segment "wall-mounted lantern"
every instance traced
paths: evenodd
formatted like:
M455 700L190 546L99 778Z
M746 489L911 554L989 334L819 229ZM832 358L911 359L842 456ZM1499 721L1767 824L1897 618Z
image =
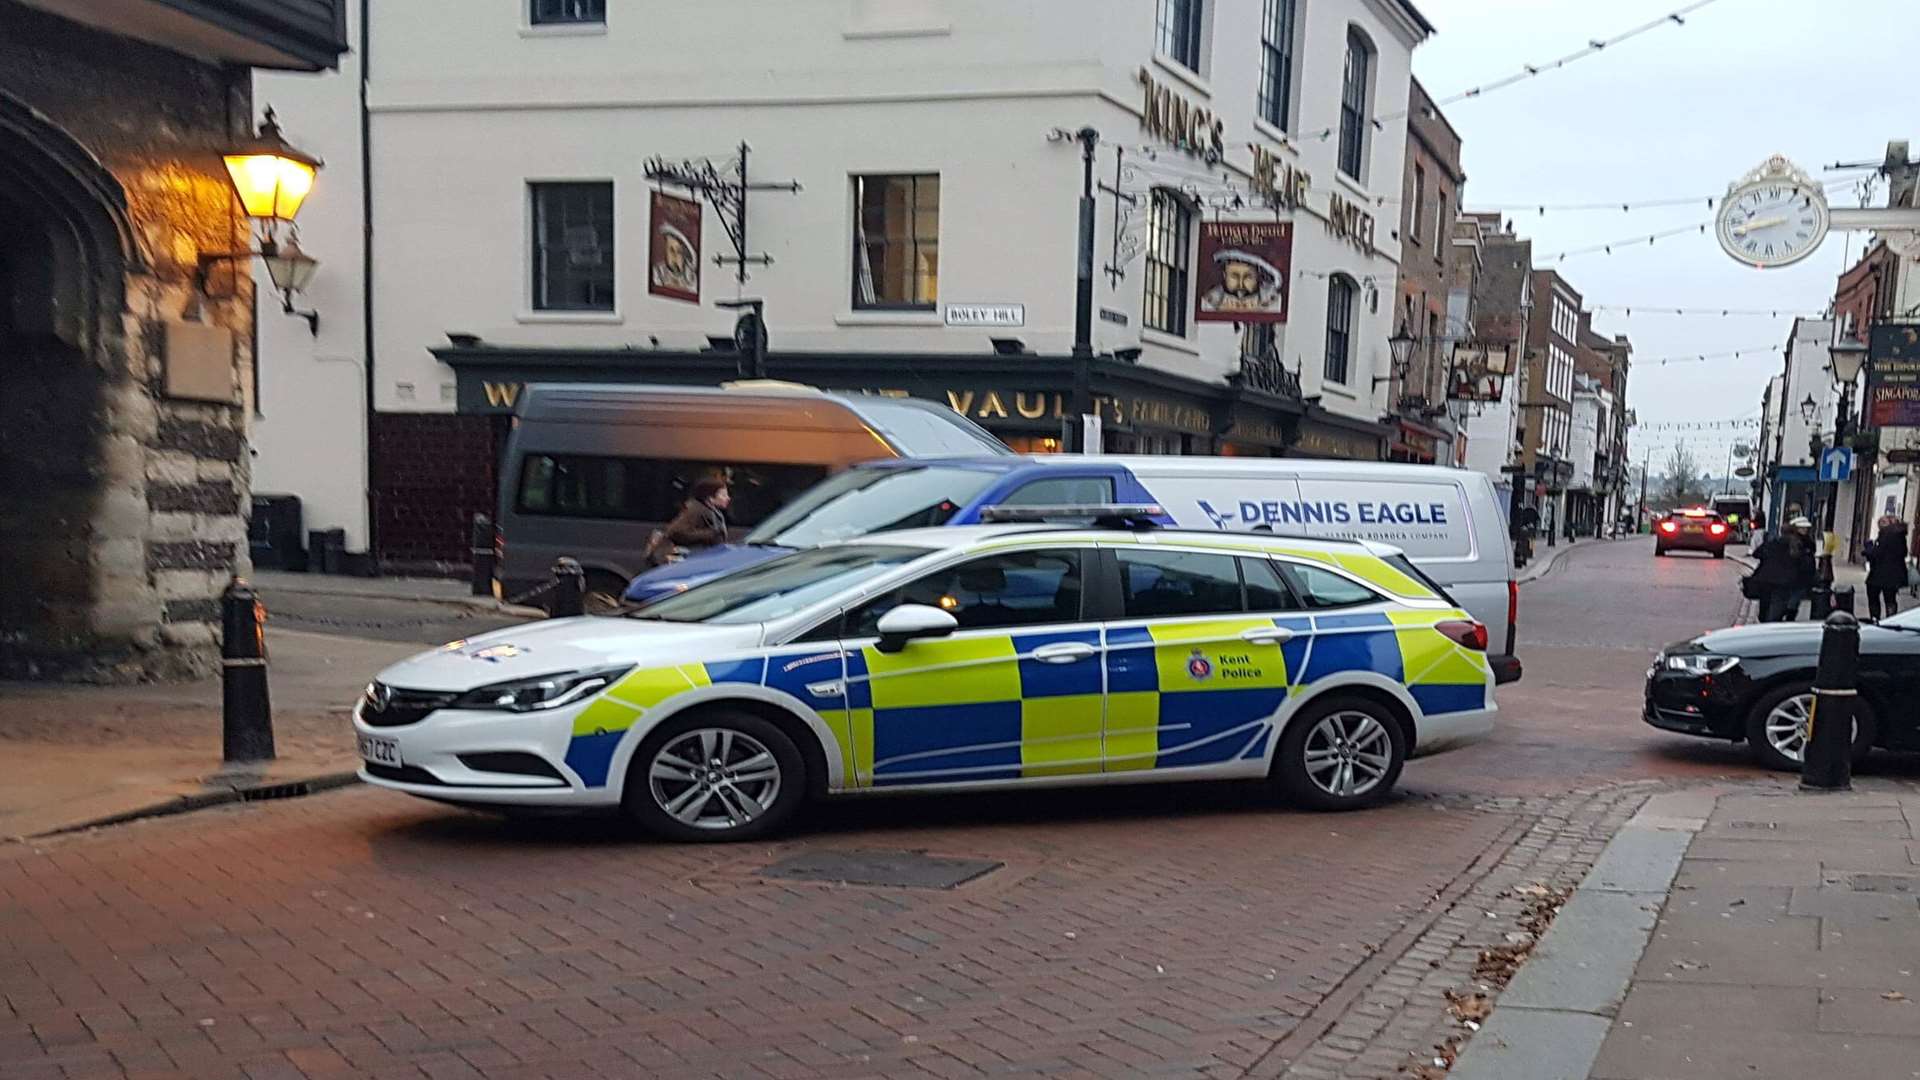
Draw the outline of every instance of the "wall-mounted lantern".
M295 309L292 295L305 289L319 263L300 249L293 223L313 185L322 160L290 145L282 135L273 108L268 108L258 134L222 156L229 178L247 216L259 225L258 250L201 253L198 257L194 296L189 311L197 314L211 265L223 261L242 261L258 256L263 260L272 283L282 296L284 312L307 319L311 332L317 335L318 313ZM289 233L284 243L279 236L283 224Z

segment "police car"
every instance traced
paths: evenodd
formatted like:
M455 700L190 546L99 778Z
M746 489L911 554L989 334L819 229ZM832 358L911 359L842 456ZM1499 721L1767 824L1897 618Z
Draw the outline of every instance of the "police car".
M452 643L381 671L353 712L366 782L434 800L505 808L619 808L651 831L679 840L739 840L775 830L809 797L1130 782L1262 777L1305 806L1334 810L1366 806L1390 792L1407 757L1444 750L1488 734L1496 712L1485 630L1393 548L1365 541L1317 541L1151 528L1158 507L1071 507L1080 525L1055 525L1062 508L1022 508L992 515L1010 523L901 531L796 552L715 580L621 616L549 620Z

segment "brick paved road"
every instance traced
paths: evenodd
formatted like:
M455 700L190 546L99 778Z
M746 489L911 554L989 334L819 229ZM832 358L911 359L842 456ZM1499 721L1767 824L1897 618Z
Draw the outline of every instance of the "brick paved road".
M366 789L164 820L0 852L0 1076L405 1077L1067 1075L1332 1075L1342 1053L1353 1076L1405 1054L1357 1031L1420 1041L1443 1015L1394 955L1417 938L1436 956L1471 958L1480 905L1521 874L1573 877L1627 802L1556 812L1534 796L1651 777L1754 776L1739 751L1656 733L1636 719L1640 677L1653 648L1731 615L1732 569L1716 562L1654 559L1636 543L1579 551L1564 570L1526 589L1526 681L1501 693L1507 721L1493 742L1408 767L1406 800L1360 815L1314 816L1275 809L1249 789L1183 787L856 804L819 810L794 837L772 844L702 849L655 846L596 822L509 824ZM950 893L769 882L754 871L792 853L819 850L929 851L1003 861L1006 868Z

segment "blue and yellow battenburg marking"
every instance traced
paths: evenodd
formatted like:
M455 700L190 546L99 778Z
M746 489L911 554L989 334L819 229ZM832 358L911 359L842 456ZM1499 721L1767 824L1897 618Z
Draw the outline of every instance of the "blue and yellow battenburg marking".
M645 712L683 692L726 683L763 685L803 701L824 721L835 741L845 783L851 786L995 780L1195 766L1265 757L1274 717L1288 698L1330 677L1363 670L1404 685L1424 715L1487 709L1488 664L1484 656L1461 648L1433 628L1437 622L1468 617L1456 609L1182 621L1137 627L1091 629L918 642L904 653L816 647L764 657L634 670L580 712L565 760L589 787L605 786L617 744ZM1059 644L1086 646L1085 657L1057 664L1034 659L1034 649ZM1243 635L1276 626L1295 632L1287 642L1249 641Z

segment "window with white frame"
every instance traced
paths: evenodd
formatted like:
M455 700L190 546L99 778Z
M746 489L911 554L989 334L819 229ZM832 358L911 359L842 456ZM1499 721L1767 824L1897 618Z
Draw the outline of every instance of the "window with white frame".
M1193 242L1195 212L1176 194L1165 189L1155 189L1151 195L1148 211L1143 325L1150 329L1181 336L1186 334L1191 251Z
M1365 36L1357 28L1349 27L1341 96L1338 150L1338 166L1341 172L1356 180L1363 180L1369 122L1367 112L1372 74L1373 51Z
M1353 279L1336 273L1329 279L1328 292L1326 348L1323 372L1326 381L1343 385L1349 382L1351 375L1352 341L1358 288Z
M1204 0L1158 0L1157 35L1157 48L1160 53L1196 73L1201 72L1203 50L1204 14Z
M531 268L532 308L539 311L615 311L614 184L609 181L583 182L538 182L528 184L532 223Z
M1261 119L1281 130L1290 130L1292 105L1291 96L1294 61L1294 45L1298 0L1265 0L1262 42L1262 62L1256 110Z
M938 230L940 182L939 174L854 176L854 261L853 308L858 309L905 310L933 310L938 298Z
M1446 253L1451 245L1450 195L1444 187L1439 187L1437 194L1437 203L1435 221L1435 257L1437 262L1444 263Z
M601 24L606 23L606 0L530 0L529 18L532 25L558 25Z

